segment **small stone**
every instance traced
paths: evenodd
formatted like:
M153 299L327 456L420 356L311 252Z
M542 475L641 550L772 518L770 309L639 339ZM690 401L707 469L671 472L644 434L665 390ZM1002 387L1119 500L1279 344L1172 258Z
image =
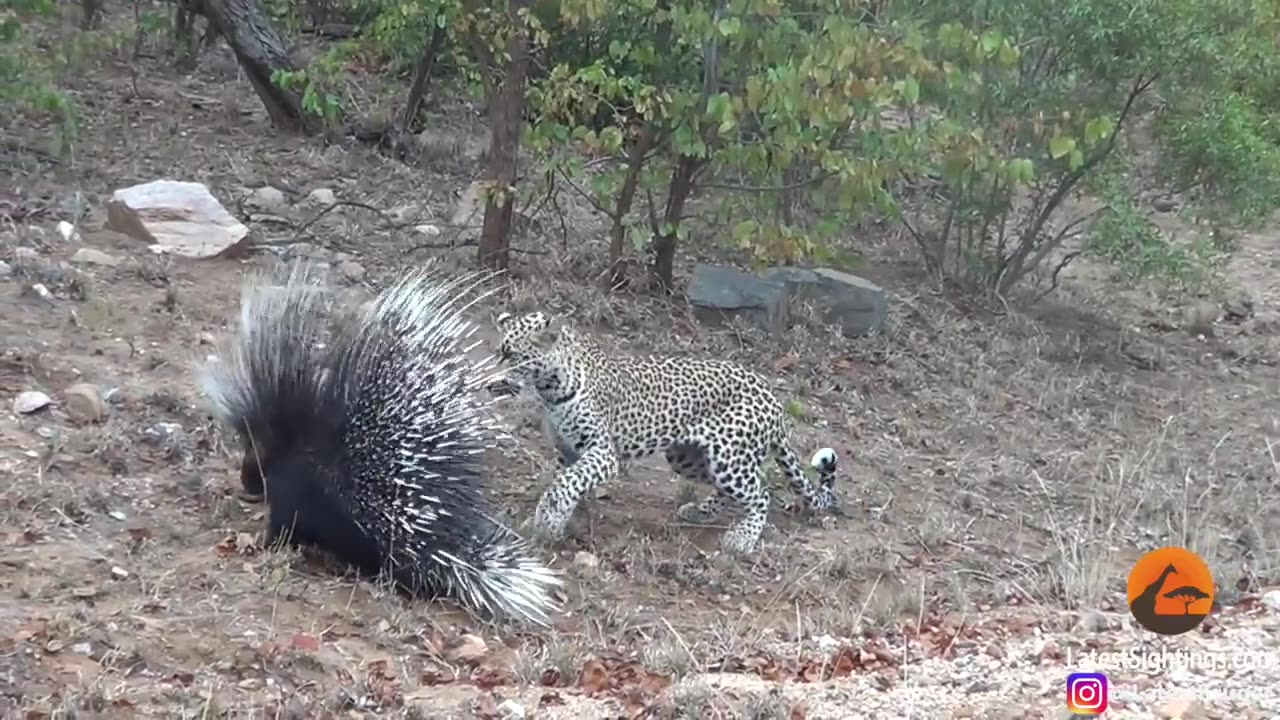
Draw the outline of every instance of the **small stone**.
M999 644L993 642L988 644L984 652L990 657L1000 659L1005 657L1005 652Z
M527 712L524 706L512 699L509 699L504 701L497 706L497 711L502 718L512 720L522 720L527 717Z
M71 651L78 654L88 656L92 655L92 643L84 642L74 644L70 647Z
M30 414L40 410L46 407L51 403L51 399L47 394L37 391L25 391L17 395L13 402L13 412L20 414Z
M403 204L394 208L388 213L392 221L398 223L405 223L419 214L419 210L414 204Z
M456 663L473 663L484 657L488 652L487 644L482 637L471 634L463 634L458 644L445 651L444 656L448 661Z
M16 247L14 250L14 256L17 261L34 261L39 259L39 253L35 249L26 247Z
M1280 613L1280 590L1270 590L1263 594L1261 598L1261 602L1263 606L1274 612Z
M586 569L594 569L598 567L599 563L598 557L593 553L586 551L577 551L574 556L574 564L579 567Z
M96 423L105 419L108 409L100 391L95 385L88 383L78 383L67 388L64 392L64 406L67 413L74 421L82 423Z
M96 265L111 267L116 267L120 265L121 261L120 259L102 251L87 247L83 247L76 251L71 258L71 263L78 263Z
M128 571L124 569L114 565L111 569L112 576L118 579L127 579L129 575Z
M326 207L336 204L337 200L335 195L332 190L325 188L317 188L309 193L307 197L307 203L319 205Z
M422 224L414 226L414 230L419 233L429 237L436 237L440 235L442 231L438 226L431 224Z
M7 262L0 261L0 279L7 279L11 277L13 273L12 268Z
M365 268L359 263L354 261L349 260L339 263L335 268L337 272L341 277L350 282L356 282L364 278L366 274Z
M248 201L252 205L264 210L278 210L282 209L287 205L284 193L280 190L271 186L265 186L255 189L252 193Z
M57 226L57 228L60 234L65 240L69 242L78 240L79 238L77 230L73 224L66 221L60 221Z
M211 332L201 332L198 337L198 343L202 345L217 345L217 339Z
M832 636L824 634L815 638L814 639L820 650L824 652L833 652L841 646L841 642Z
M1106 630L1108 626L1106 619L1101 613L1095 612L1085 612L1079 618L1076 626L1077 630L1087 633L1097 633Z

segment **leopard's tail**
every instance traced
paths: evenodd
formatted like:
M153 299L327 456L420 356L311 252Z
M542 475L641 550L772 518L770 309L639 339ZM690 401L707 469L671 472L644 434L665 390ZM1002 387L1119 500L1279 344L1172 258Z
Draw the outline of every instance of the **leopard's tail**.
M787 438L783 434L774 444L772 449L775 459L785 475L793 491L802 497L811 509L827 510L834 507L836 498L834 489L839 456L833 448L823 447L816 451L810 461L810 467L817 471L818 478L816 487L806 477L800 463L799 458L792 449Z

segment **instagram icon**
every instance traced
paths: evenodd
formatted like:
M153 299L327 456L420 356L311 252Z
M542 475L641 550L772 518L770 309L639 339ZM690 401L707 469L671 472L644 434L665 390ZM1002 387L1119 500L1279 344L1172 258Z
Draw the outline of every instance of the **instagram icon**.
M1105 674L1099 673L1073 673L1068 676L1067 683L1067 706L1070 713L1079 715L1096 716L1101 714L1108 708L1108 680Z

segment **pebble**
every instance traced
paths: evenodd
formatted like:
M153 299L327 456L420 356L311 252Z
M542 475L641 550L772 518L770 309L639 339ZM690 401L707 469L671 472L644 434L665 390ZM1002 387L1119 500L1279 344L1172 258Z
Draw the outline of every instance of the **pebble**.
M70 260L74 263L97 265L109 267L118 267L121 263L121 259L99 250L92 248L82 247L73 254Z
M527 712L524 706L514 700L508 699L498 705L497 710L501 718L513 720L522 720L527 717Z
M598 557L594 554L587 551L579 551L575 553L573 562L576 566L587 569L594 569L598 567L599 563Z
M18 394L13 401L13 412L20 414L30 414L45 408L52 402L50 397L45 393L37 391L25 391Z
M278 210L283 208L287 205L284 193L280 190L271 186L265 186L257 188L253 191L249 199L249 203L259 208L266 210Z
M338 264L335 269L341 277L350 282L356 282L362 279L366 276L366 270L360 263L349 260Z
M58 231L65 241L74 241L79 239L77 230L72 223L65 221L60 221L57 226Z
M94 423L101 422L106 417L108 410L106 403L99 389L91 383L77 383L67 388L64 392L64 408L71 419L81 423Z
M326 188L317 188L309 193L307 197L308 203L315 204L327 207L336 204L337 200L333 191Z

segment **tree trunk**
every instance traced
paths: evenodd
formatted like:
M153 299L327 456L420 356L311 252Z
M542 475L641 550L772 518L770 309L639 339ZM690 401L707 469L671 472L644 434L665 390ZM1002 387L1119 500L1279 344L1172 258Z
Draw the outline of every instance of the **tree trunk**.
M300 93L281 88L271 81L273 73L278 70L295 70L280 36L258 0L203 0L201 8L215 31L225 38L265 107L274 125L283 130L294 132L315 132L318 123L303 113Z
M528 33L520 12L531 5L531 0L508 0L507 20L510 30L506 46L507 61L500 83L489 85L495 88L489 101L491 133L487 179L493 189L486 203L483 225L479 241L478 258L481 267L503 271L509 267L509 236L514 210L514 187L517 169L516 164L522 119L524 83L528 64ZM484 70L491 71L496 63L492 60Z
M667 294L673 290L673 279L674 257L677 244L677 232L683 217L685 204L693 189L693 179L702 162L699 158L681 155L677 161L672 173L662 228L656 235L653 245L654 249L654 257L651 269L651 279L656 287Z
M399 134L412 132L421 106L424 101L436 60L442 48L447 35L446 30L437 24L433 24L433 31L426 47L416 66L405 108L401 117L398 130Z
M100 26L101 8L101 0L82 0L82 15L80 27L82 31L88 31L96 29Z
M617 198L612 218L611 236L609 255L609 289L617 289L626 283L625 271L622 260L626 232L625 219L632 207L640 176L646 156L653 144L655 132L652 122L646 122L640 131L639 136L629 149L627 173Z

